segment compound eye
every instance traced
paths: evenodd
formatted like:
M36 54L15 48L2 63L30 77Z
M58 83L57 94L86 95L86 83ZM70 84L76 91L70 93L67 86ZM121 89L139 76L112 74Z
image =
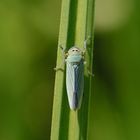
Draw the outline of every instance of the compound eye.
M71 50L74 52L76 50Z

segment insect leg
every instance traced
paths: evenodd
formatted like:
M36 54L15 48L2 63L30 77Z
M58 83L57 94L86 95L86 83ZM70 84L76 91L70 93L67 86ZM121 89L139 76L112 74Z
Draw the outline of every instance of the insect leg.
M65 62L66 52L66 48L65 50L66 46L65 48L61 45L59 45L60 50L61 48L63 59L63 63L61 64L62 66Z
M59 66L61 67L55 67L54 70L56 71L60 71L58 70L64 71L64 69L62 67L65 62L65 58L66 54L65 50L62 45L59 45L59 47L62 51L63 60L61 65Z
M86 66L88 74L93 77L94 77L94 75L91 70L87 67ZM86 63L88 62L84 61L84 65L86 65Z
M84 56L87 48L87 46L90 42L91 36L88 36L86 40L84 42L84 47L83 54ZM94 74L88 69L90 68L87 68L88 74L93 77L94 77ZM86 61L84 61L84 65L86 65Z
M94 77L94 75L88 68L88 74L93 77Z
M91 37L89 35L86 40L84 42L84 47L83 54L85 54L87 47L87 43L88 45Z

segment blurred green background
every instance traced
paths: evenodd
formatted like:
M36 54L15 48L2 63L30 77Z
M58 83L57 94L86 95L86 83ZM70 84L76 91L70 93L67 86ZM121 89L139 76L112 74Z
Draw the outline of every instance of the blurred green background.
M95 36L94 59L94 71L95 75L94 84L94 95L92 104L93 106L92 119L93 127L91 131L91 138L94 140L140 140L140 0L97 0L96 2L95 25L96 23L95 32Z
M5 0L1 0L0 3L0 140L44 140L49 139L51 124L52 101L53 97L54 79L54 75L55 73L53 69L55 67L58 35L59 30L60 14L61 4L60 0Z
M54 76L55 72L52 70L55 66L60 17L61 1L57 0L1 0L0 3L0 140L49 140L51 124L52 102L53 98ZM95 31L94 64L94 72L95 76L94 81L94 85L92 105L91 121L90 136L91 140L140 140L140 58L140 0L96 0L95 17Z

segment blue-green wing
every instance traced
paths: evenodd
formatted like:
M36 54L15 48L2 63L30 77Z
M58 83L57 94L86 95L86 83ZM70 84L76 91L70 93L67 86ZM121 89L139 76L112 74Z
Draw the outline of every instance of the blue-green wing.
M79 63L75 64L73 64L69 62L67 62L67 66L66 79L66 84L68 97L70 108L75 110L76 109L80 108L82 100L83 95L84 81L84 68L83 61L82 59Z

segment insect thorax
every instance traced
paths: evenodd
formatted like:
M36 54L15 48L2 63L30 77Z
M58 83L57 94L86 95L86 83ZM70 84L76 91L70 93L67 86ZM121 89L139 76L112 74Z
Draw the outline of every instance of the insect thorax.
M83 60L82 56L80 55L69 55L66 60L66 62L68 62L77 64Z

